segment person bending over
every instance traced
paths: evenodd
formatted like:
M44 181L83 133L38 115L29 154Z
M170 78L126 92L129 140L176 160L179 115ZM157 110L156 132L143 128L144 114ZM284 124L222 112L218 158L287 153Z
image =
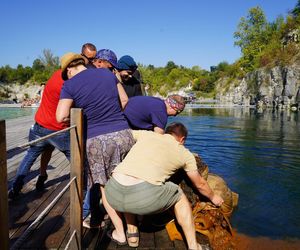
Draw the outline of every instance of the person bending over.
M211 200L214 205L219 206L223 203L223 199L212 191L207 182L198 172L196 161L192 153L184 147L184 144L188 133L186 127L180 123L171 123L166 129L166 134L160 134L149 131L133 130L132 132L136 142L125 158L113 171L112 176L105 186L105 192L108 204L117 211L124 212L127 225L127 241L130 246L137 247L139 242L138 230L134 215L144 215L160 213L174 206L176 218L183 230L189 249L202 249L196 240L196 235L191 206L187 198L178 185L167 181L178 169L182 168L186 171L187 175L199 192ZM110 231L108 236L118 243L121 238L115 231Z
M168 121L168 116L176 116L184 110L185 106L185 102L183 97L179 95L170 95L164 100L156 97L148 96L137 96L129 98L129 100L124 110L124 114L131 128L134 129L151 130L155 132L163 134Z

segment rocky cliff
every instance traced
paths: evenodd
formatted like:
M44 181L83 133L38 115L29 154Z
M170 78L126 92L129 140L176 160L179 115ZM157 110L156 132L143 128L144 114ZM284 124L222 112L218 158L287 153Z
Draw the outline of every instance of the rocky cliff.
M289 66L281 67L277 67L270 69L260 69L253 72L249 73L241 80L224 78L219 80L216 85L216 97L221 103L226 104L256 105L260 106L289 108L293 104L300 104L300 64L299 62Z
M41 86L39 85L32 85L26 84L22 85L13 83L15 84L0 84L0 99L5 100L13 100L18 102L22 102L26 99L30 99L37 98L40 94Z

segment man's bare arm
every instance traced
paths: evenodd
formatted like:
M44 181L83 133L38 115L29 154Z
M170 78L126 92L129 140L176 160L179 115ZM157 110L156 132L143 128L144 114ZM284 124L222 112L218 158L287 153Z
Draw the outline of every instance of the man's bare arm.
M197 170L193 171L190 171L186 172L189 178L200 193L210 199L214 205L218 206L222 205L222 204L224 201L220 195L214 194L213 190L210 188L206 180L201 176Z

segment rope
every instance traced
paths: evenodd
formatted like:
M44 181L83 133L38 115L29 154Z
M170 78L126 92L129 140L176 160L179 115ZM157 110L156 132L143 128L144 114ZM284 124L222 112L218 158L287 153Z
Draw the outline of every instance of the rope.
M77 178L75 177L73 177L69 182L61 191L56 197L41 213L31 224L25 231L22 235L22 236L18 238L18 239L11 248L11 250L18 249L20 248L24 241L31 233L34 229L36 229L44 218L61 197L67 190L70 186L72 182Z
M76 125L73 125L69 127L58 131L53 133L37 139L24 144L16 147L17 148L22 148L30 146L44 140L52 137L57 135L58 134L71 130L72 128L76 128Z

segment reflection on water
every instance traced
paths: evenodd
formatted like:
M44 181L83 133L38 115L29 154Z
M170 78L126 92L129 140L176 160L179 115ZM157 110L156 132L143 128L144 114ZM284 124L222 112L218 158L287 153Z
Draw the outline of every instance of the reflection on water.
M300 237L300 125L299 114L287 111L269 110L260 113L253 109L248 108L216 109L211 108L207 109L188 109L180 116L170 119L170 121L181 121L189 128L189 136L187 142L187 147L200 154L209 167L210 171L223 177L231 189L240 194L238 209L233 213L232 224L239 232L255 236L267 236L276 238L295 237Z

